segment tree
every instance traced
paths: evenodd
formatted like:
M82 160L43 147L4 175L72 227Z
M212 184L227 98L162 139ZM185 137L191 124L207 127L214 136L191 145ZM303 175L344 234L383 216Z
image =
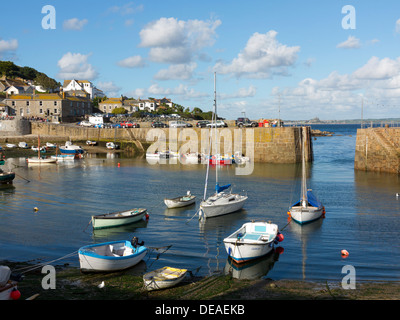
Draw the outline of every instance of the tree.
M119 108L114 108L112 111L113 114L123 114L127 113L127 110L123 107L117 107Z

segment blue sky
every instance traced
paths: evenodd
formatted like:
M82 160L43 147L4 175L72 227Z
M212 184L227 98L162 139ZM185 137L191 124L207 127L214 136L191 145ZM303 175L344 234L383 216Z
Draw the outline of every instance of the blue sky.
M18 8L11 2L2 3L2 22L0 26L0 60L12 60L16 65L32 67L60 81L73 78L90 80L110 97L124 95L136 98L165 97L188 108L198 107L205 111L212 110L214 85L213 74L217 72L217 99L219 115L232 120L244 112L252 119L280 117L285 120L311 119L316 116L323 120L360 118L363 104L363 118L399 117L400 79L400 1L342 1L338 0L320 1L270 0L232 1L187 1L179 0L115 1L74 0L66 1L23 1L18 1ZM55 8L55 29L44 29L41 24L48 12L42 13L42 9L46 4ZM342 19L347 23L356 21L353 29L343 28ZM354 15L349 11L342 12L342 8L350 4L354 9Z

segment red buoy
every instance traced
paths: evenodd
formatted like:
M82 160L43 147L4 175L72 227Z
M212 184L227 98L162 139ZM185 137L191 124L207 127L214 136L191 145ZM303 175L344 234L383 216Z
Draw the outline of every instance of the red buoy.
M341 249L341 254L343 258L347 258L349 256L349 252L348 251L343 249L342 251Z
M13 289L10 295L10 297L14 300L18 300L21 296L21 294L19 290L15 289Z
M279 233L277 236L277 240L280 242L281 242L285 239L284 238L283 234Z

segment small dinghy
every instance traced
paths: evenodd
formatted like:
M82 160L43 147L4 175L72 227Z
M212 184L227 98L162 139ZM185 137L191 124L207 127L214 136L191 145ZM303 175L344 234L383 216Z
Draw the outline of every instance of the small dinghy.
M168 208L175 208L184 207L192 204L195 203L196 197L197 196L191 195L190 191L187 191L187 194L184 196L173 198L169 198L171 199L166 198L165 197L164 202Z
M174 268L166 266L166 267L149 272L143 275L144 286L148 291L168 288L176 285L183 280L187 273L187 269L182 269Z
M80 248L78 252L81 272L109 272L126 269L132 267L140 262L146 255L148 249L141 244L137 244L137 238L135 237L130 241L122 240L84 246Z
M128 210L110 213L92 216L92 221L93 229L97 229L104 228L113 227L130 224L141 220L144 216L148 217L147 210L143 208L136 208Z
M273 248L275 243L277 243L283 240L283 236L278 231L278 226L275 224L264 222L250 222L243 224L243 226L232 234L223 240L229 257L238 263L242 263L254 259L261 257L269 253Z

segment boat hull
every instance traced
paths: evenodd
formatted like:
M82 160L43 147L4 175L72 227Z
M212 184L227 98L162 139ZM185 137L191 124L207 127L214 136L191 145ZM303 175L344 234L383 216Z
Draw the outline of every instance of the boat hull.
M0 183L3 184L12 183L15 177L15 173L13 172L2 172L4 173L0 173Z
M56 159L48 158L28 158L27 161L30 164L45 164L56 163L57 161Z
M196 200L196 197L194 196L190 196L192 197L188 197L188 199L184 199L187 197L180 197L172 199L164 199L164 201L165 205L169 208L178 208L188 206L194 204Z
M158 269L147 273L143 275L144 287L149 291L154 290L158 290L168 288L176 285L182 281L185 278L187 271L186 269L180 269L168 267L163 267L165 268Z
M314 207L310 206L306 207L298 206L300 207L293 207L289 210L291 218L296 222L300 224L304 224L312 222L322 217L323 213L323 207Z
M243 226L228 237L223 240L228 256L237 263L242 263L259 258L268 254L274 249L274 242L278 233L278 225L262 222L251 222L249 223L245 223Z
M84 152L84 150L78 146L68 145L67 146L61 147L59 147L60 152L66 154L83 154Z
M79 249L78 254L79 255L80 269L84 272L109 272L123 270L132 267L141 261L147 253L147 247L141 246L134 249L129 241L115 241L98 244L85 246ZM124 255L117 254L119 250L128 250L126 248L132 250L132 254Z
M235 194L226 194L223 196L233 196L236 198L230 202L228 197L225 202L219 201L202 201L200 205L200 218L202 217L209 218L223 215L235 212L242 209L248 197L243 195ZM211 199L212 197L208 198Z
M131 224L141 220L147 213L147 209L133 209L129 210L123 211L102 215L92 216L92 221L93 229L98 229L114 227Z

